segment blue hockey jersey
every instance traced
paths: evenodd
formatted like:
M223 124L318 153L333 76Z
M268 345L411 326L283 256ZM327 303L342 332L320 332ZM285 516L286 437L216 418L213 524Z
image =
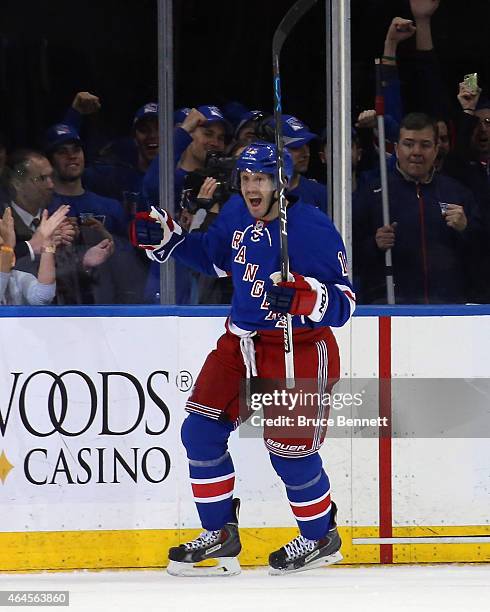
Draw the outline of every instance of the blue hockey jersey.
M251 216L241 195L234 195L226 204L217 218L205 234L191 233L176 247L172 254L177 260L205 274L216 276L231 275L234 289L231 310L231 321L244 330L271 329L283 327L282 316L269 311L266 301L266 293L272 286L270 275L280 269L279 220L265 221L255 219ZM312 277L326 285L328 293L328 306L322 320L316 323L302 316L293 316L293 327L335 326L340 327L350 318L355 306L355 296L348 278L345 250L341 237L328 217L315 207L298 201L288 207L288 238L290 270L307 277Z

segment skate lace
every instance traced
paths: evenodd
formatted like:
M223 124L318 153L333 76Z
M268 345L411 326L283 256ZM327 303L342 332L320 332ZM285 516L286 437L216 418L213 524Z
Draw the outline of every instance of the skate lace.
M312 552L315 548L317 541L307 539L300 535L284 546L284 548L290 560L295 559L307 553Z
M218 541L221 531L217 530L218 531L203 531L196 539L191 541L184 544L186 550L195 550L206 547Z

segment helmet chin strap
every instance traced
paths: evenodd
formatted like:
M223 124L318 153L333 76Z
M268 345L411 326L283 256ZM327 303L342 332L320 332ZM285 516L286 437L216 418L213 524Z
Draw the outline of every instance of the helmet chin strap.
M277 201L278 203L278 194L277 190L275 190L271 199L271 201L267 209L267 210L261 219L263 220L264 218L268 216L272 208Z
M271 199L271 201L268 207L266 212L263 216L262 219L263 219L268 216L274 204L278 201L277 192L278 191L275 191Z

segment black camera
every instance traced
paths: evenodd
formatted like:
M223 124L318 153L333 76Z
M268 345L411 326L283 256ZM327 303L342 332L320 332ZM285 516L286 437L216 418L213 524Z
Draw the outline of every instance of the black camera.
M181 201L181 207L189 210L189 212L194 213L200 208L208 210L215 204L222 204L227 201L233 192L232 183L232 176L236 163L236 158L226 156L222 153L218 152L208 152L204 169L190 172L186 175L182 192ZM197 198L204 181L207 177L211 177L217 180L217 187L211 199Z

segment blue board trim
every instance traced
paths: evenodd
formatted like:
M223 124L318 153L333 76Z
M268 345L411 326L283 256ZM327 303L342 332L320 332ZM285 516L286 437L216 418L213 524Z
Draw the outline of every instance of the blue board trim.
M172 306L150 305L124 305L120 306L109 305L105 306L49 306L43 307L21 306L0 306L0 318L45 317L145 317L166 317L170 316L185 317L226 317L231 309L227 306ZM490 315L490 305L437 305L401 306L360 306L356 309L354 317L378 317L383 316L400 317L475 316Z
M368 316L417 317L452 316L475 316L490 315L490 304L486 304L482 305L478 304L466 305L458 304L456 305L410 305L388 306L359 306L356 310L354 316L366 317Z

